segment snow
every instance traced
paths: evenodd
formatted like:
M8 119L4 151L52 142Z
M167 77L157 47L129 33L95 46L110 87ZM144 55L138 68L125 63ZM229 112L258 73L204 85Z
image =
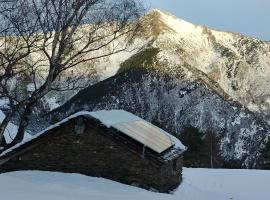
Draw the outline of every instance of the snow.
M187 199L194 199L192 200L201 199L219 199L250 200L258 199L263 200L269 199L270 193L268 186L270 179L270 171L250 170L239 170L217 169L192 169L184 168L184 183L175 194L181 194L182 198ZM194 194L194 197L189 195Z
M86 114L99 120L103 124L109 128L114 125L127 122L136 121L140 120L144 121L146 121L138 117L131 113L124 110L100 110L102 111L90 112ZM175 147L185 150L186 148L180 141L180 140L171 135L165 131L157 127L162 132L169 137L175 146Z
M52 172L30 171L25 171L5 173L0 175L1 199L14 200L18 199L23 200L35 199L44 200L89 200L135 200L139 199L144 200L203 200L255 200L253 199L265 200L269 199L270 195L269 185L270 183L270 171L244 170L210 169L199 169L183 168L183 174L184 180L178 189L172 194L166 194L156 193L130 186L122 184L101 178L89 177L83 175Z
M172 53L181 58L182 63L187 63L193 71L197 68L196 75L197 77L199 72L203 72L205 76L204 81L207 81L211 86L214 81L219 88L218 92L222 95L227 94L235 101L237 101L253 112L262 112L268 122L270 108L270 104L267 100L270 93L269 81L270 71L270 50L269 42L265 42L235 33L214 30L205 26L195 25L184 20L178 18L166 12L156 9L151 11L158 14L159 18L156 22L163 30L154 42L155 46L167 54ZM176 51L178 46L181 48L181 52Z
M44 99L47 103L49 107L49 110L52 110L57 108L61 105L60 104L58 101L57 96L50 97L46 96L45 95Z
M129 51L123 51L112 55L107 58L107 60L103 59L98 65L96 68L96 69L101 71L98 73L100 76L100 81L104 80L115 75L119 69L122 62L132 56L136 51L132 50ZM143 42L138 41L136 41L136 44L141 45L139 44Z
M8 149L0 154L0 156L2 156L24 144L38 137L48 131L55 128L68 121L79 116L89 116L97 119L103 124L109 128L115 124L133 121L142 120L144 120L134 115L133 114L123 110L101 110L99 111L94 112L82 111L78 112L68 117L57 123L50 126L44 130L34 135L33 136L27 133L22 142ZM163 133L167 135L171 140L174 143L175 147L180 149L185 150L186 148L178 139L166 132L161 129L160 129ZM12 128L9 132L15 132L17 127L18 126L12 125L11 124Z
M157 9L155 9L151 11L153 12L157 12L160 14L161 18L161 20L165 22L169 27L177 33L182 35L183 36L195 39L197 39L197 35L196 34L201 32L200 27L197 26L184 20L177 18L169 13L164 12Z
M100 111L87 113L91 116L97 119L102 122L102 123L108 127L110 127L114 125L119 123L123 123L133 121L141 120L142 119L126 111L122 110L102 110Z

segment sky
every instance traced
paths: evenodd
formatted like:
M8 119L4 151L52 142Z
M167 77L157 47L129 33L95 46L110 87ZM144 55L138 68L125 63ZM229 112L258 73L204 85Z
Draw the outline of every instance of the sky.
M262 40L270 41L270 0L144 0L147 8L157 8L164 11L167 11L180 18L195 24L201 25L205 25L216 30L235 32L241 33L249 36L258 38Z

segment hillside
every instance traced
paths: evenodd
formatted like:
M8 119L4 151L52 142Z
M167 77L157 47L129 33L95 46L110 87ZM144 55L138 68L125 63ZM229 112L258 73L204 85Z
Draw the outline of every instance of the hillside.
M151 41L145 47L122 62L116 75L97 84L89 87L81 91L64 105L53 112L55 120L60 119L76 111L119 108L127 110L179 136L188 127L196 127L201 133L214 132L217 138L217 155L221 155L223 163L217 166L259 168L269 168L269 142L270 130L267 118L268 113L267 106L268 91L267 74L270 70L269 60L270 48L269 43L238 34L211 30L206 27L194 25L158 10L152 10L141 19L145 25L141 37L146 41ZM198 166L208 166L205 161ZM260 97L265 99L259 102ZM207 157L202 160L209 160ZM260 92L261 97L257 96Z
M124 109L137 115L161 127L177 136L183 132L185 127L196 127L202 132L206 132L210 129L218 136L220 153L225 162L233 163L236 162L245 167L262 167L262 156L261 152L268 143L269 128L267 124L259 120L249 111L241 106L233 104L225 100L210 89L206 85L183 69L182 73L175 76L164 74L158 71L130 70L126 73L122 73L81 91L63 106L56 110L51 114L55 120L59 119L72 113L81 110Z
M175 17L168 13L156 9L151 11L141 18L142 29L139 35L133 43L129 45L128 51L117 54L89 63L84 64L71 72L75 75L83 75L84 79L79 83L82 85L90 85L115 75L120 67L120 64L136 53L142 48L142 52L149 48L155 48L159 49L161 57L159 59L170 62L163 66L159 66L174 74L175 67L171 69L171 63L181 65L186 67L198 77L204 80L207 85L226 98L239 102L250 110L257 113L267 121L270 108L270 90L268 77L270 76L270 43L235 33L215 31L205 26L195 25ZM68 98L78 92L79 90L65 93L53 92L46 97L45 101L51 109L63 104ZM100 50L105 52L117 44L124 44L124 37L109 46L110 47ZM61 78L61 84L65 84L65 73ZM87 30L87 25L81 28L82 33Z
M212 30L205 26L194 25L190 23L158 10L153 10L145 17L153 20L145 20L150 22L147 27L147 35L154 35L155 40L152 46L162 49L163 54L165 54L168 60L173 60L179 64L189 66L191 71L194 71L197 75L201 77L211 86L215 85L217 92L223 95L227 95L234 100L239 102L254 112L264 113L265 119L268 120L269 106L269 98L270 90L269 86L270 66L270 43L235 33L223 32Z
M63 129L54 129L82 111L86 113L102 110L123 109L161 128L181 140L186 149L183 158L183 172L183 183L168 195L138 188L135 184L127 185L97 177L90 177L79 174L61 173L63 164L77 169L83 162L64 162L61 158L56 160L60 163L60 172L30 171L17 171L0 174L0 199L15 200L43 199L62 200L86 200L90 199L107 200L147 199L164 200L267 200L270 196L269 186L270 180L270 148L270 43L236 33L213 30L205 26L193 24L162 11L155 9L150 11L140 18L141 30L131 43L126 43L125 37L121 37L109 45L97 50L94 55L86 54L81 59L104 54L127 45L127 50L107 57L80 64L75 68L62 73L53 86L72 86L71 78L80 77L73 86L78 89L62 91L57 89L48 93L34 108L23 141L2 153L2 156L28 141L41 135L48 130L52 129L45 149L52 152L44 152L45 158L48 154L53 160L61 155L79 158L89 157L96 167L103 172L110 168L112 159L108 159L108 153L118 148L119 143L115 147L108 142L107 150L101 160L108 160L109 164L98 165L99 159L97 155L105 149L101 139L79 138L73 132L83 132L86 127L82 117ZM48 63L42 61L43 53L35 52L28 57L33 62L41 61L42 67L38 69L37 86L41 85L48 70ZM34 85L27 76L13 78L10 83L21 81L20 87L16 88L24 96L33 92ZM17 131L19 115L15 115L4 133L7 143L12 141ZM18 167L18 159L22 161L26 160L35 166L37 162L32 160L33 156L39 159L44 155L34 151L28 159L20 155L12 160ZM0 124L4 118L8 103L6 99L0 97ZM58 133L65 134L67 128L77 143L67 143L66 135L51 138L51 134ZM83 24L78 31L78 37L83 36L91 29L91 24ZM165 140L161 137L158 146L166 141L170 144L169 148L177 147L171 136ZM120 122L118 118L128 119L119 113L107 118L111 121L116 120L115 125ZM53 148L54 142L59 142L59 138L63 140L68 150L59 145L60 150ZM144 160L146 143L141 142L138 150ZM133 156L123 156L120 151L115 151L116 157L134 161ZM174 167L174 174L179 168L173 162L165 161ZM52 170L56 163L51 165L45 163L46 169ZM158 136L150 134L146 142L152 143L151 139ZM143 129L139 127L136 131L144 138ZM83 141L97 142L97 148L92 148L92 144ZM131 169L134 163L129 166L122 164L123 169ZM83 43L79 43L69 53L76 50ZM99 123L96 127L103 127L107 123ZM92 136L93 126L89 130L88 136ZM142 175L141 171L136 167L136 174ZM73 148L74 144L78 145L78 153ZM134 129L127 127L127 130L133 134ZM146 169L155 172L146 163ZM116 162L116 170L122 169ZM154 183L162 183L158 177ZM108 132L113 136L118 136L112 131ZM162 167L167 175L169 169ZM102 31L110 30L107 25ZM102 132L94 130L96 135ZM129 138L128 134L120 137ZM159 173L162 179L165 174ZM123 144L130 145L126 140ZM33 142L33 148L38 149ZM88 172L90 167L84 167ZM144 181L147 176L141 176ZM164 151L167 155L168 147Z

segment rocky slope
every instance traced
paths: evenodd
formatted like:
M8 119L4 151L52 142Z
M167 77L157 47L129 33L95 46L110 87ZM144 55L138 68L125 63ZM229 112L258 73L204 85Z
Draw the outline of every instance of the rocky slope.
M270 128L267 124L270 106L269 96L270 92L269 80L270 70L270 43L232 33L215 31L203 26L197 26L176 18L169 14L154 9L141 19L144 29L141 34L140 41L147 41L145 47L139 52L127 59L124 58L116 76L112 77L81 91L63 106L53 112L53 116L58 119L79 110L92 110L118 108L125 109L150 121L177 135L183 132L184 127L193 126L205 133L212 131L218 136L218 145L222 159L228 163L236 163L242 167L259 168L265 167L265 163L269 162L269 156L266 151L269 147Z
M124 52L102 59L98 60L93 63L87 63L69 72L80 77L83 73L84 80L79 84L84 85L90 85L109 77L115 75L120 66L120 63L124 61L134 54L141 46L159 48L163 55L163 58L181 65L185 65L191 71L199 76L211 87L222 96L240 103L252 111L260 114L267 121L269 121L270 105L270 89L268 77L270 76L270 42L266 42L234 33L216 31L212 30L205 26L194 25L183 20L177 18L168 13L157 10L152 10L140 19L142 24L142 29L140 35L129 48L129 52ZM52 109L64 103L68 98L78 92L78 90L70 92L66 92L64 95L58 92L54 92L48 95L46 101ZM108 51L116 45L114 43L101 51ZM65 82L65 74L61 79L61 85ZM115 43L123 43L124 37ZM82 32L86 31L87 25L82 28ZM171 66L163 66L168 68Z
M148 23L146 31L148 35L154 37L154 46L166 51L168 59L177 59L179 63L189 65L193 71L196 70L198 75L204 76L209 85L217 85L219 88L218 92L224 96L227 95L234 100L239 102L254 112L262 113L267 121L270 109L270 101L269 97L270 91L269 83L270 71L270 42L265 42L238 34L226 32L221 32L210 29L204 26L197 26L155 9L146 16Z
M69 101L61 107L51 114L59 119L79 110L122 109L127 110L179 136L184 131L184 127L192 126L197 128L202 132L206 133L210 130L217 134L219 141L218 145L220 150L220 153L225 162L237 162L243 167L262 167L262 152L267 144L270 131L268 125L256 118L256 116L244 107L228 101L210 88L186 67L171 64L170 66L175 68L174 74L168 72L166 68L162 70L159 66L165 66L164 60L160 63L160 54L154 49L150 49L132 57L122 65L122 72L113 77L85 89L81 91ZM137 62L137 56L141 57L147 55L147 66L134 68L131 66L126 66L135 58Z

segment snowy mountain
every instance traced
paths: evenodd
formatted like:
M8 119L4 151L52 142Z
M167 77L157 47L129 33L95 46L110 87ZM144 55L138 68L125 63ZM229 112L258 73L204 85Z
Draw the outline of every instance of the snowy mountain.
M128 49L129 51L113 55L109 57L98 60L93 63L87 63L72 71L72 73L79 74L88 71L90 74L82 81L82 85L93 84L116 74L119 68L121 63L136 53L141 46L158 48L163 56L161 58L185 67L194 73L219 94L229 99L239 102L253 112L261 113L265 120L269 121L270 105L270 90L268 77L270 76L270 42L261 41L257 39L244 36L239 34L212 30L205 26L194 25L183 20L177 18L168 13L156 9L151 11L141 18L142 28L140 35ZM66 92L64 96L62 94L54 92L48 95L47 101L52 109L62 104L71 96L79 91L72 92ZM108 51L116 44L112 44L111 46L101 51ZM164 67L169 68L170 62ZM82 31L88 28L82 26ZM124 41L116 41L116 43L123 42Z
M59 119L72 113L81 110L122 109L129 111L151 122L160 126L166 130L177 135L182 133L184 127L192 126L197 128L203 132L207 132L210 125L213 132L217 133L220 140L219 146L221 151L222 157L228 162L240 162L242 166L249 167L260 167L261 153L268 141L269 129L268 125L259 120L249 111L243 107L232 103L225 100L187 71L184 69L176 75L169 75L153 69L151 71L137 70L129 70L128 72L122 73L81 91L68 102L53 113L54 119L57 115Z
M49 116L52 122L58 121L73 113L82 110L94 111L104 109L125 109L179 137L184 133L187 127L194 127L204 134L203 141L209 132L213 132L217 140L218 149L215 156L223 162L217 167L234 167L270 169L270 42L264 41L234 33L212 30L204 26L195 25L158 10L152 10L140 19L143 27L139 37L132 45L129 52L124 52L87 64L69 73L82 74L89 68L90 72L81 82L82 85L90 85L84 89L64 93L58 92L52 92L43 99L43 106L47 111L62 105L57 109L51 112ZM192 169L184 168L184 183L171 195L158 194L96 178L88 178L78 175L38 172L21 172L2 174L0 184L3 191L1 195L7 199L29 199L33 198L70 199L130 199L134 197L144 199L230 199L267 199L269 195L266 188L269 175L267 172L246 170L212 170ZM201 151L205 151L206 146L199 150L198 166L209 167L210 157L209 152L202 156ZM6 139L14 137L9 131L17 127L11 123L9 129L5 134ZM26 85L27 89L31 90L31 85ZM60 81L66 80L64 74ZM0 119L4 115L0 113Z
M219 153L225 162L233 163L243 167L263 167L268 161L268 156L270 129L266 121L268 111L267 107L269 87L267 83L270 71L270 43L232 33L215 31L203 26L197 26L158 10L153 10L140 19L144 26L139 41L146 41L145 47L127 59L123 59L119 69L117 75L81 91L63 106L52 113L60 118L79 110L92 110L118 108L125 109L150 121L177 135L182 134L184 127L197 127L201 132L214 131L218 137ZM263 117L259 113L263 113Z
M220 94L239 102L243 105L247 107L252 111L264 113L267 121L270 107L269 100L270 89L269 85L270 67L270 42L265 42L238 34L212 30L204 26L197 26L158 10L154 10L145 17L151 19L151 25L156 28L148 29L155 37L154 46L162 49L167 56L169 60L177 60L178 64L187 66L201 77L213 88Z
M241 200L268 199L270 194L268 187L269 187L270 173L266 171L251 170L199 169L184 168L183 172L184 180L180 187L171 194L164 194L152 192L138 188L99 178L89 177L77 174L60 173L52 172L29 171L13 172L2 174L0 176L1 198L11 200L27 200L31 199L48 200L86 200L90 199L95 200L135 200L139 199L144 200L174 200L178 199L187 200L227 200L234 199Z

